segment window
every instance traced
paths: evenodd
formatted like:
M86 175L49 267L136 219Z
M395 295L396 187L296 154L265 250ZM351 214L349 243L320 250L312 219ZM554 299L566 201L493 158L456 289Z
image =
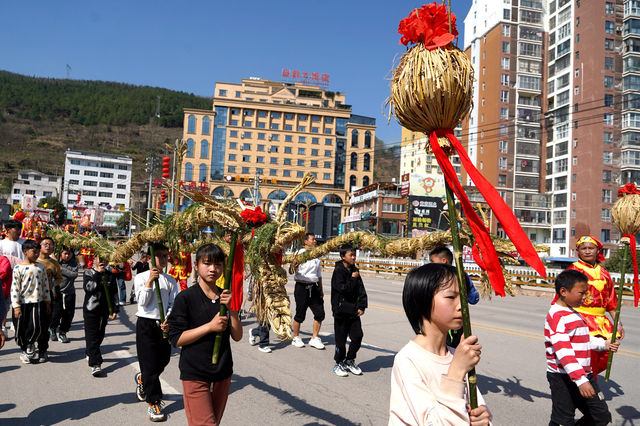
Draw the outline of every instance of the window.
M302 136L299 136L298 139L298 143L306 143L306 137Z
M100 177L107 178L113 178L113 173L104 172L100 172Z
M270 169L270 173L269 171L270 176L277 176L277 170L275 169Z
M508 142L504 140L500 140L499 143L499 152L502 153L507 153L508 146Z
M603 189L602 192L602 202L605 203L611 203L611 197L612 193L610 189Z
M242 157L242 161L245 162L251 162L250 157L251 159L250 155L243 155Z
M229 144L229 148L232 149L237 149L237 143L235 142L230 142Z
M610 230L608 229L601 229L601 241L604 242L610 242Z
M195 148L195 143L193 139L189 138L187 141L187 148L186 157L188 158L192 158L196 155L194 154Z
M270 129L274 130L278 130L279 128L279 124L275 123L273 123L270 125Z
M302 178L304 176L304 172L302 171L297 171L296 173L296 177L298 178Z
M207 140L206 139L201 141L200 154L200 158L204 159L208 158L209 145Z
M238 137L238 131L236 130L231 130L229 134L231 138L232 137Z
M507 180L507 176L502 174L501 174L499 175L498 176L498 186L502 186L502 187L506 186Z
M117 189L122 189L126 190L126 185L124 184L117 184Z
M228 166L228 173L235 173L236 171L236 166Z
M606 37L604 47L605 45L605 50L612 51L614 50L614 39L611 39L607 38Z
M313 137L312 140L312 144L319 144L319 140L321 140L317 137Z
M357 167L358 157L357 153L351 153L350 160L350 169L353 170L357 170Z
M78 175L80 174L80 170L70 169L70 174L74 175Z
M370 131L366 131L365 133L364 142L364 148L371 148L371 136L372 136Z
M603 123L606 125L613 125L613 114L609 113L605 113L603 116Z
M247 143L243 143L241 149L242 150L251 150L251 144Z
M292 135L285 135L285 142L292 142Z
M354 129L351 134L351 147L358 147L358 131Z
M301 159L298 159L297 161L297 165L300 166L304 166L305 164L305 160Z
M206 117L203 117L202 126L202 134L207 135L209 134L210 130L210 119L208 116L204 116Z
M278 158L276 157L270 157L270 164L278 164Z
M612 107L613 105L613 95L611 94L605 94L604 97L604 106L607 107Z
M256 162L259 163L264 163L264 156L257 156L256 158Z
M300 132L306 132L306 126L298 126L297 131Z
M510 37L510 25L506 24L503 24L502 27L502 33L504 37Z
M187 132L190 133L195 133L196 125L196 117L193 115L189 115L188 118L188 128Z
M291 154L292 152L292 148L290 147L285 147L284 149L284 153L287 154Z
M292 113L286 113L285 116L286 119L289 120L294 118L294 114Z
M241 169L241 173L244 174L248 174L249 172L249 167L242 167Z
M286 165L291 165L291 159L287 158L286 157L283 161L283 164Z
M125 199L126 197L126 195L124 194L116 194L116 198L121 199Z
M208 169L206 164L200 164L199 167L199 174L198 181L201 182L205 182L207 179L207 171Z
M612 143L612 132L603 132L603 143L607 145L611 145Z
M79 180L74 179L70 179L72 180L69 180L69 184L72 185L77 185L79 184ZM14 191L14 193L20 193L20 190L16 188Z
M98 176L98 172L97 171L85 170L84 172L84 176L92 176L96 177Z
M227 91L222 89L220 89L219 92L219 96L227 96Z
M99 185L99 187L108 188L113 188L113 183L107 182L100 182Z
M500 110L500 119L508 119L508 108L501 107Z
M98 193L99 197L108 198L110 198L114 195L110 192L100 192Z
M252 126L252 122L250 121L244 121L243 123L243 127L250 127Z
M266 134L264 133L258 133L257 135L257 139L261 140L265 140L266 136Z
M283 172L283 176L286 177L290 177L290 170L284 170Z
M500 101L506 103L508 103L509 95L509 91L505 90L501 90L500 93Z
M269 150L268 151L268 152L273 153L277 153L278 151L278 147L276 146L270 146Z
M510 59L508 58L503 57L501 60L501 68L504 70L509 70L510 66Z
M614 14L614 3L612 2L605 2L605 14L611 15L609 14Z
M312 160L310 166L314 168L317 168L318 166L318 161L316 160Z
M614 34L615 32L615 23L607 20L606 22L605 20L605 33L610 34Z
M331 176L331 174L329 173L323 173L323 179L326 180L330 180Z
M503 41L502 44L502 52L505 53L510 53L510 43L507 41Z
M614 82L613 76L604 76L604 87L612 90Z
M259 144L257 146L257 151L265 151L265 145Z
M119 174L117 177L119 179L126 179L126 175Z
M611 170L602 170L602 181L606 183L611 182L612 178L612 174Z
M604 59L604 69L607 70L613 70L614 68L614 58L609 56L606 56Z
M614 154L610 151L603 151L603 164L612 164L612 154Z
M298 155L305 155L305 148L298 148L298 152L297 150Z
M330 146L332 145L332 139L327 138L326 140L325 138L325 145Z

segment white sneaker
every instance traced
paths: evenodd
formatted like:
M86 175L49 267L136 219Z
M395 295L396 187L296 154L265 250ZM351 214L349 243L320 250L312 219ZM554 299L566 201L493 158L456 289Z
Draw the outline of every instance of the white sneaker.
M333 371L337 376L342 377L347 377L348 375L348 373L343 365L343 363L336 363L334 366Z
M272 351L272 349L270 347L266 346L261 346L257 348L259 349L258 350L264 353L271 353Z
M292 345L296 347L301 348L305 346L302 340L299 336L294 336L292 340Z
M309 341L309 345L319 350L323 350L325 349L325 345L322 343L320 338L318 337L314 337L316 338L311 338Z
M252 329L249 329L249 335L248 340L249 338L249 344L253 346L254 345L258 343L258 336L254 336L251 332L255 329L254 328L250 328Z
M343 364L343 367L350 372L355 375L362 375L362 371L361 370L355 362L355 360L345 360Z

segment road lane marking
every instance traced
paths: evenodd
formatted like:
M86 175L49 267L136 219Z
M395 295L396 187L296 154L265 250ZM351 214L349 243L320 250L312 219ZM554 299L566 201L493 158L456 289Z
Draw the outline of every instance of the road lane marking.
M164 393L166 397L168 394L181 395L183 393L178 391L167 383L164 379L160 378L161 385L163 390L163 395ZM118 357L122 359L133 358L137 358L127 350L118 350L113 353ZM133 361L128 364L136 373L140 371L139 365L138 361ZM169 400L172 398L164 398Z
M544 341L544 337L538 334L532 332L507 328L480 323L477 323L472 321L471 324L473 328L477 328L488 331L491 331L502 334L508 334L541 341ZM402 314L404 314L404 311L397 308L386 306L373 304L369 304L369 307L380 310ZM620 349L615 355L633 358L640 359L640 353L632 351Z

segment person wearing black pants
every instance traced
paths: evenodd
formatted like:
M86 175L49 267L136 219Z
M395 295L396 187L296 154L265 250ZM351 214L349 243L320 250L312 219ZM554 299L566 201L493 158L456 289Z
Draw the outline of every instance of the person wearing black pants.
M170 361L171 347L169 340L163 336L163 331L168 332L167 320L160 324L160 312L155 289L155 282L157 281L162 299L162 304L167 318L171 311L178 292L178 283L172 276L162 272L168 263L169 253L167 247L160 243L153 243L156 267L136 275L134 282L135 295L137 302L136 346L140 370L135 376L136 388L136 395L139 401L144 401L148 403L147 412L149 419L154 422L166 420L166 415L162 412L161 403L163 395L160 380L160 376Z
M78 267L77 262L72 251L67 248L62 248L60 264L63 281L59 288L58 295L53 305L52 314L51 328L57 336L58 341L64 343L69 343L69 338L66 336L70 329L75 312L76 297L75 290L75 280L78 275Z
M340 377L346 377L349 371L357 376L363 373L354 361L361 344L363 335L360 318L368 306L367 295L357 267L355 266L356 252L354 246L346 245L340 248L341 261L336 262L331 282L331 302L334 319L335 349L333 372ZM346 351L346 342L348 336L352 340L347 353Z
M104 338L108 319L114 320L119 312L117 288L114 274L106 271L107 260L99 259L93 263L93 269L85 270L83 278L83 288L85 292L83 307L83 313L86 348L86 354L88 358L88 363L91 368L91 374L95 377L102 375L101 365L103 361L100 349L100 346ZM113 313L109 315L109 306L107 296L103 282L103 277L106 277L109 298L111 302Z

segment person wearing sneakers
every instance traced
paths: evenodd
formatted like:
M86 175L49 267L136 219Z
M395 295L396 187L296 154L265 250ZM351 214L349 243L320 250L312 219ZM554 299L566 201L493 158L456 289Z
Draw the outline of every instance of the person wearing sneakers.
M331 302L334 319L335 349L333 372L338 376L343 377L347 376L349 372L356 375L361 375L362 371L355 363L355 358L363 338L363 333L360 318L368 306L367 297L363 282L358 269L355 265L356 255L356 249L350 245L345 245L340 248L341 260L336 262L331 281ZM346 342L348 336L352 340L347 353L346 349Z
M168 364L170 360L171 346L168 339L163 336L163 332L168 332L167 320L160 324L160 313L155 290L154 283L157 278L160 289L163 307L166 311L166 318L171 311L175 298L178 293L178 284L173 277L163 272L168 263L169 251L165 245L160 243L153 243L156 267L148 271L137 274L134 281L135 295L137 302L136 346L140 370L135 376L137 399L148 403L147 412L150 420L154 422L166 420L166 414L162 412L161 403L163 395L160 380L160 375Z
M92 376L97 377L102 374L101 365L103 361L100 348L105 336L107 321L116 319L119 310L117 288L114 274L106 270L109 260L97 257L92 262L92 268L84 270L83 281L83 289L85 293L83 305L83 314L86 351L85 351ZM108 293L105 290L105 279ZM108 312L111 305L112 313Z
M251 346L258 345L258 351L265 353L269 353L273 351L269 346L269 335L270 325L259 324L255 327L249 329L248 338ZM252 300L255 287L254 287L257 283L253 276L249 273L244 275L248 278L248 291L247 291L249 300Z
M320 259L312 259L298 266L292 264L292 269L296 270L294 278L295 282L294 297L296 304L296 308L295 315L293 319L293 334L292 345L300 348L305 346L299 335L300 325L305 320L307 308L310 308L314 316L312 337L309 341L309 345L319 350L326 349L319 336L320 327L325 317L324 302L324 294L322 286L322 268ZM318 245L314 233L307 233L304 242L304 248L297 252L297 255L311 250Z
M24 364L43 362L47 362L48 337L46 319L51 311L51 305L50 288L45 268L42 264L37 262L40 252L40 243L33 240L26 240L22 245L24 260L13 268L13 281L10 293L16 342L22 351L20 358ZM36 353L35 346L37 342L40 354Z
M53 305L52 319L50 327L52 331L52 336L58 332L57 338L59 342L65 343L69 343L69 338L66 336L70 329L75 312L76 297L74 284L78 274L78 265L72 250L64 246L61 252L60 262L61 272L63 280L60 286L60 293L57 300Z

